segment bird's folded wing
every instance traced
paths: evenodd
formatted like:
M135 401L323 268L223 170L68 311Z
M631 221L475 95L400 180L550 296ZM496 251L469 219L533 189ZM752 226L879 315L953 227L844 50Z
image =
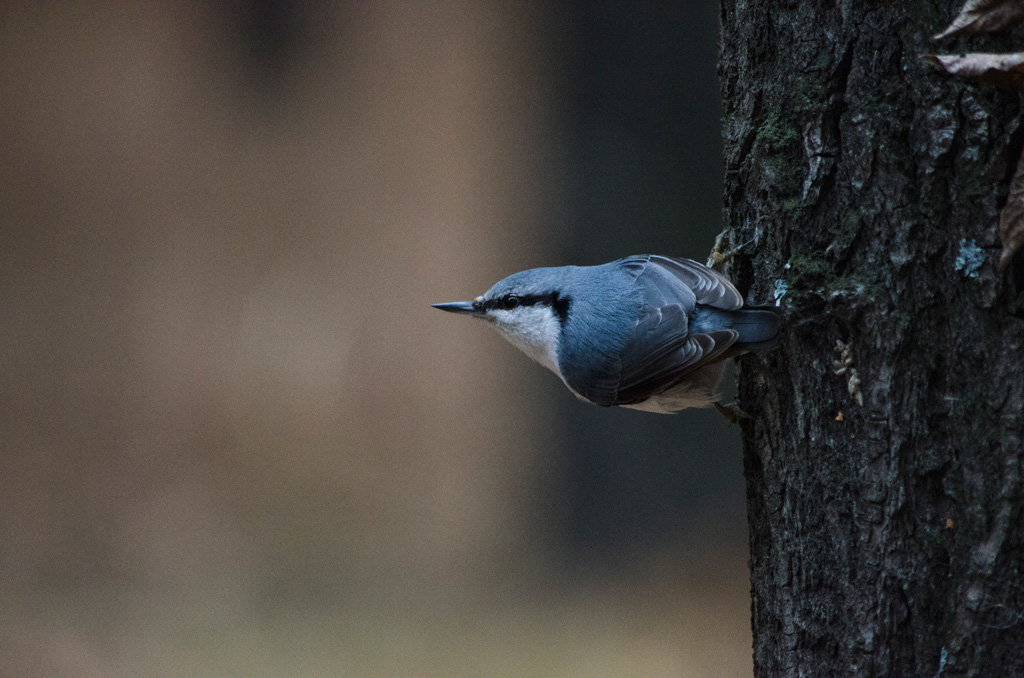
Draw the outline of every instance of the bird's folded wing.
M650 255L647 269L640 277L640 281L647 285L649 301L657 303L650 295L663 297L665 302L678 301L671 299L672 291L678 292L678 282L691 291L697 303L727 310L739 309L744 305L742 296L732 283L722 275L704 265L689 259L675 258L658 255ZM667 286L672 289L659 289Z
M631 338L626 343L619 362L619 374L612 401L598 404L619 405L641 402L664 391L692 372L724 357L728 348L736 341L738 334L733 330L721 330L708 333L688 333L686 313L678 304L656 308L648 308L642 313Z

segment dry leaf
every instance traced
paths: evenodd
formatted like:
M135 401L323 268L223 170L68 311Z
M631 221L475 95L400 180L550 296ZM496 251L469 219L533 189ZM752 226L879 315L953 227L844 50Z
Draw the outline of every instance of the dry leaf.
M1024 3L1020 0L967 0L955 20L942 32L933 36L933 39L940 39L964 33L970 34L997 31L1024 19Z
M1003 54L981 53L972 53L956 55L939 55L925 54L922 58L951 74L974 79L1003 88L1024 92L1024 52Z
M999 227L999 233L1002 244L1002 250L999 262L1000 269L1005 268L1015 254L1024 244L1024 155L1017 163L1017 165L1009 190L1007 201L1000 214Z

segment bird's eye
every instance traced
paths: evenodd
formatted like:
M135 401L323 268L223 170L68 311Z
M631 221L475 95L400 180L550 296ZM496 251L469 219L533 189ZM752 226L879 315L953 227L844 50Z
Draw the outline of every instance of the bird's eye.
M515 295L508 295L505 299L504 305L506 309L513 309L517 307L520 302L519 298Z

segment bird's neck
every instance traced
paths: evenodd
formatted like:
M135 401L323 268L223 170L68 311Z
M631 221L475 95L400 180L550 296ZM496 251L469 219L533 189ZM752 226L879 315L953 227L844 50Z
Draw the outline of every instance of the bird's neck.
M558 347L562 326L559 320L549 307L539 307L534 309L522 309L529 317L520 316L514 324L497 323L496 328L503 337L531 358L561 376L558 366Z

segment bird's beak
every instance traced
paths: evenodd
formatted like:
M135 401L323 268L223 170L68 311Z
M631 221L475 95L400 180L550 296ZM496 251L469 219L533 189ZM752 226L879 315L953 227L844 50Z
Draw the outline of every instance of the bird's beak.
M461 302L453 302L434 304L432 306L441 310L454 313L480 316L484 313L475 306L473 301L463 301Z

